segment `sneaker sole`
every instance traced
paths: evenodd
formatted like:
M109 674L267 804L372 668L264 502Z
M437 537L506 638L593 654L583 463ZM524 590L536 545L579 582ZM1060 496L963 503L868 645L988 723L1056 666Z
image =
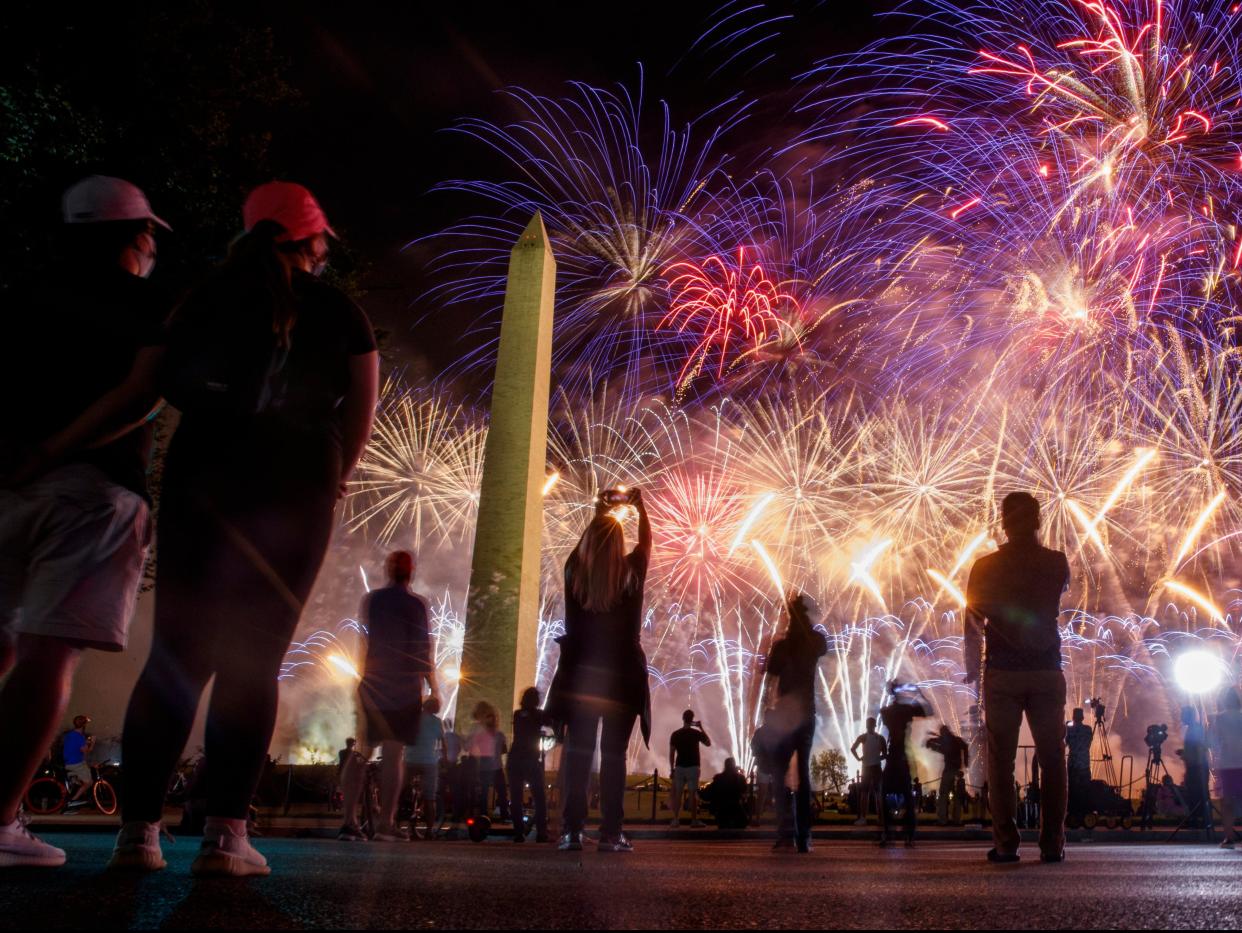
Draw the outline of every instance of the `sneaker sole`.
M167 864L161 854L136 851L114 851L106 867L110 871L139 871L152 872L164 869Z
M271 874L270 865L256 865L238 857L216 852L198 856L191 866L191 874L195 876L228 876L235 877L266 876Z
M51 868L60 867L65 864L66 858L64 854L59 855L43 856L26 855L8 852L0 852L0 868L7 867L44 867Z

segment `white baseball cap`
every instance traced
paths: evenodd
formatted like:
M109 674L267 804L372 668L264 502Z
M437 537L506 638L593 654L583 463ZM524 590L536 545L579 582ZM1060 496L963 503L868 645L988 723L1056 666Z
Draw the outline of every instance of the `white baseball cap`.
M64 222L69 224L140 220L145 219L150 220L171 231L171 226L155 214L142 190L133 184L120 178L92 174L68 188L62 198Z

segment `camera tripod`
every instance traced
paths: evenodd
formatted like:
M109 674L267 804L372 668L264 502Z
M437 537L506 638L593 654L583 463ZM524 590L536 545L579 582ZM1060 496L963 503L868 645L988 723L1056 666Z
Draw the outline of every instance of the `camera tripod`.
M1168 772L1163 760L1161 746L1157 745L1153 746L1149 745L1147 760L1144 773L1145 787L1140 814L1140 829L1145 830L1151 828L1155 811L1157 792Z
M1095 717L1091 746L1091 755L1093 776L1098 772L1099 779L1103 780L1110 788L1119 789L1119 782L1111 751L1110 737L1105 721L1103 707L1093 706ZM1094 754L1098 746L1099 752L1099 758Z

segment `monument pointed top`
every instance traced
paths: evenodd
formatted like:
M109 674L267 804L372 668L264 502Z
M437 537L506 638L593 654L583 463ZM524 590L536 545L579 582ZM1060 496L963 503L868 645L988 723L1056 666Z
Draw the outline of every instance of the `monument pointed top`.
M550 244L540 211L536 211L529 222L515 245L515 249L543 248L550 251Z

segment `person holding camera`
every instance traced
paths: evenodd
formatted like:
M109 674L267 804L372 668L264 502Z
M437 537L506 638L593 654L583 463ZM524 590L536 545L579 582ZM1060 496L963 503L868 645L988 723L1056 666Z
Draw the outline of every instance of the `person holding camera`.
M966 596L964 657L967 683L978 683L983 672L983 698L987 735L987 767L994 846L987 855L990 862L1017 863L1020 838L1016 821L1015 763L1023 714L1027 718L1039 760L1044 766L1039 842L1042 861L1057 862L1064 860L1067 772L1064 766L1066 683L1061 667L1061 642L1058 624L1061 598L1071 579L1066 554L1042 546L1039 540L1040 510L1038 501L1028 492L1012 492L1003 499L1001 510L1002 525L1009 540L995 552L977 559L969 574Z
M925 717L930 713L931 706L917 686L894 682L888 685L889 703L880 710L880 718L888 733L888 752L881 780L881 803L879 817L881 837L879 845L886 848L891 842L892 829L889 796L899 797L903 808L903 826L906 848L913 847L917 820L917 807L907 749L907 738L913 719Z
M562 651L545 708L566 736L562 851L580 851L587 810L587 788L598 731L600 748L601 852L631 852L633 847L622 830L627 748L635 720L639 720L644 743L650 740L650 700L646 657L640 642L645 581L652 548L652 530L640 490L614 489L597 496L595 514L565 564L565 633L557 639ZM638 544L628 554L620 515L615 511L622 506L631 506L638 515Z
M688 787L690 796L689 803L693 828L702 828L705 824L699 820L699 791L701 767L700 746L711 746L711 742L700 722L696 721L694 711L687 709L682 715L683 727L670 734L669 759L672 778L671 807L673 814L670 826L676 829L680 824L680 811L684 792Z
M787 827L792 826L795 846L799 853L811 852L811 792L810 759L816 724L815 679L819 661L828 651L826 636L814 624L818 616L818 608L812 598L805 594L790 594L786 606L789 619L785 635L774 644L764 663L765 676L775 681L775 706L766 714L765 723L773 726L778 736L775 771L783 782L791 762L796 757L798 778L795 793L793 820L789 820L789 795L778 791L779 829L778 847L788 842Z

